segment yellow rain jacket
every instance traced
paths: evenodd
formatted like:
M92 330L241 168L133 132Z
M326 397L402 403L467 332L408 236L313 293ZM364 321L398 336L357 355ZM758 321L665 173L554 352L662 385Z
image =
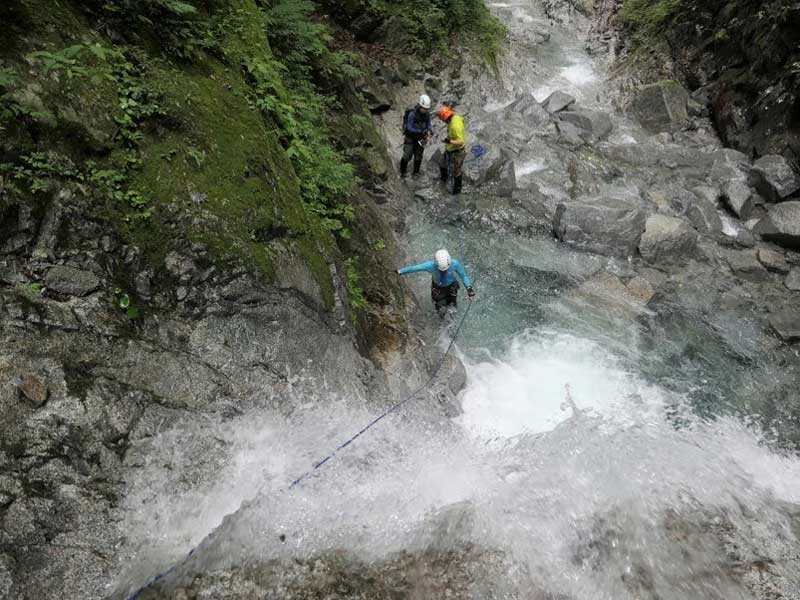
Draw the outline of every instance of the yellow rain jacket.
M465 128L463 118L459 115L453 115L448 124L448 136L450 143L446 145L446 151L449 152L466 149L466 141Z

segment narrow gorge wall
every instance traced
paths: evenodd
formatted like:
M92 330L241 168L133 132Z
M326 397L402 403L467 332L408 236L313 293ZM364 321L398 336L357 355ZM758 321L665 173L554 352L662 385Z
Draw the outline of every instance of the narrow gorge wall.
M404 216L388 157L358 84L370 71L360 53L331 49L332 38L313 2L238 0L136 3L11 1L0 7L0 356L0 596L18 598L101 598L107 595L126 543L124 504L131 480L159 451L153 441L172 428L196 428L185 454L193 468L176 476L177 492L213 479L230 446L205 426L265 411L288 416L298 403L322 403L338 396L380 405L424 378L434 351L421 348L408 319L415 304L393 273L401 258L394 235ZM163 456L164 472L186 467Z

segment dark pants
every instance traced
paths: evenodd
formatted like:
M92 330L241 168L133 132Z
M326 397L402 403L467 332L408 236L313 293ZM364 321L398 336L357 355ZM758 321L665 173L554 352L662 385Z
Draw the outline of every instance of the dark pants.
M443 316L448 306L456 307L459 285L455 280L452 284L442 287L437 286L435 282L432 282L431 297L435 307L440 316Z
M447 188L450 193L454 195L459 194L462 188L462 169L466 156L466 150L460 150L451 152L445 152L444 158L444 162L440 167L440 172L441 180L447 183Z
M408 165L413 155L413 174L418 174L420 170L421 165L425 148L421 141L406 137L404 142L402 159L400 165L400 169L401 175L405 176Z

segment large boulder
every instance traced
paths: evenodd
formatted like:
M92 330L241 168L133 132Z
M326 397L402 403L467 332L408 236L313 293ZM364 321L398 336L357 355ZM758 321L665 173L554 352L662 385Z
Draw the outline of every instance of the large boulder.
M747 219L753 210L755 202L753 191L749 185L750 169L750 164L746 156L740 152L728 148L715 153L715 158L709 176L712 183L719 187L722 198L732 211L741 219Z
M530 132L546 130L552 127L553 119L549 112L530 94L526 94L519 97L502 111L502 117L506 123L519 123L523 125L525 130Z
M708 234L715 238L721 234L722 230L722 223L715 202L709 199L717 191L712 188L697 188L693 190L695 197L686 208L685 215L689 220L698 232Z
M761 282L769 280L769 274L757 258L756 251L749 249L747 250L731 250L724 253L725 258L728 265L734 275L742 279L755 282Z
M492 187L492 191L499 196L511 197L516 187L516 176L515 165L512 160L507 160L502 166L496 175L491 174Z
M77 296L84 296L94 291L100 287L101 282L93 273L72 267L63 265L59 265L51 268L47 273L45 280L45 284L48 289L57 293L61 294Z
M569 123L577 127L580 132L580 136L587 142L601 141L607 139L613 129L613 125L609 115L604 112L586 109L579 109L571 111L562 111L557 115L561 121Z
M751 182L762 196L773 202L779 202L789 197L800 190L800 178L783 156L777 155L767 155L757 160L753 165L751 171Z
M563 121L558 121L556 126L558 137L565 144L574 148L578 148L586 144L586 140L582 137L583 131L575 125L569 122Z
M788 343L794 343L800 341L800 320L798 320L796 310L786 309L769 316L769 322L772 328L781 340Z
M737 179L732 179L722 185L722 197L726 204L740 219L744 220L748 219L752 212L755 205L755 199L751 189L745 180Z
M694 256L697 244L697 233L685 220L660 214L656 214L647 218L645 230L639 242L639 250L644 259L653 263L676 263L685 262Z
M757 251L757 257L760 263L769 271L783 274L787 274L789 271L789 267L784 253L767 248L759 248Z
M762 238L788 248L800 249L800 201L787 201L770 207L768 214L754 227L754 232L760 234Z
M466 181L475 186L496 183L509 194L516 186L516 178L513 160L507 151L498 144L493 144L485 148L485 153L477 157L473 153L469 153L463 168L463 173Z
M554 232L558 239L578 248L607 256L626 257L635 253L645 226L646 215L639 202L633 199L616 197L598 197L570 203L559 203L553 221Z
M544 109L550 113L556 113L568 109L573 106L576 100L574 97L564 92L556 90L547 97L541 104Z
M631 105L632 111L644 129L652 133L673 132L681 129L686 126L688 119L687 105L689 98L688 92L676 81L666 80L641 87L634 97Z

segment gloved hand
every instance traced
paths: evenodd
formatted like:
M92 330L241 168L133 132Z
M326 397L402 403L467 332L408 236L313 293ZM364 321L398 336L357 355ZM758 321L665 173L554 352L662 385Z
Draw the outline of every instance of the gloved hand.
M398 268L396 271L396 274L400 275L398 274L400 274L400 270Z
M450 144L450 140L449 137L448 137L443 140L443 143L448 144Z
M468 301L473 301L474 300L476 295L474 289L471 287L467 287Z

